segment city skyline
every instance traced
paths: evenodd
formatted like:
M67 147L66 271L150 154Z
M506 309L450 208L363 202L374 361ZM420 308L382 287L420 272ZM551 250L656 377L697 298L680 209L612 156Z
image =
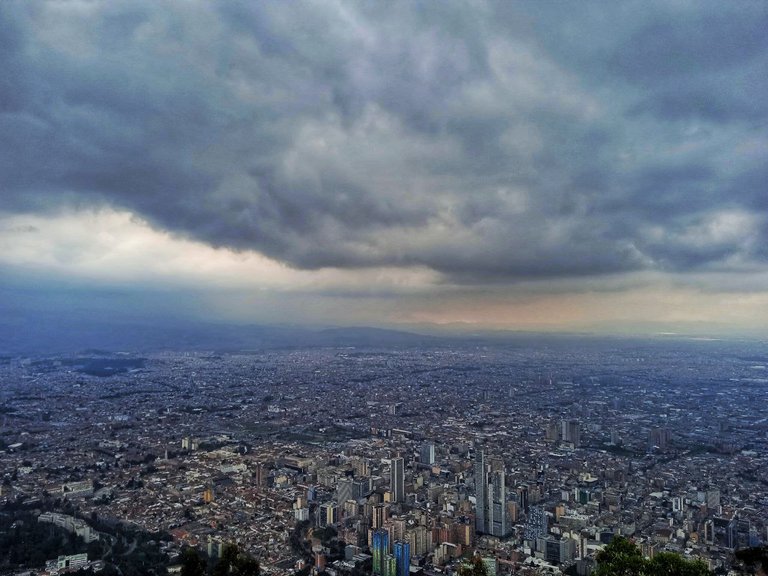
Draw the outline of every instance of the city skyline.
M37 319L93 316L143 322L183 320L246 323L571 331L764 336L768 320L767 107L768 8L764 2L597 2L292 3L10 2L0 4L0 216L0 311L6 331Z

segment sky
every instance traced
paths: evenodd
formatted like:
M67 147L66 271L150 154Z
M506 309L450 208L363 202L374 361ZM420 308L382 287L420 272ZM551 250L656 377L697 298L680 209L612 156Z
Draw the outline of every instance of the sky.
M414 327L425 325L522 330L642 331L753 333L768 328L768 4L762 0L520 1L371 2L356 0L234 2L129 0L49 2L4 0L0 12L0 313L20 318L38 311L100 314L160 320L168 316L226 322Z

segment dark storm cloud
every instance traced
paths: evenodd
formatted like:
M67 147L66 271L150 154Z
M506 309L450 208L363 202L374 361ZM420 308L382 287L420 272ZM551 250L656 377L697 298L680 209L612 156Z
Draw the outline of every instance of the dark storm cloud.
M109 205L134 211L159 227L218 246L254 249L298 267L428 266L455 280L478 283L507 278L578 276L646 269L689 270L764 263L766 239L764 166L766 159L767 8L763 2L693 4L657 3L528 3L190 2L163 4L135 1L100 3L0 3L0 181L3 212L54 211L66 206Z

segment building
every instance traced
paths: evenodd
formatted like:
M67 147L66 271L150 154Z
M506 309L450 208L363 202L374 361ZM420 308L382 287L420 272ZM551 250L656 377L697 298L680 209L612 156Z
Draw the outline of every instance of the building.
M72 516L53 512L46 512L41 514L37 518L38 522L44 522L51 523L64 529L80 537L87 543L95 541L99 539L99 532L95 530L83 520Z
M394 544L394 554L396 562L396 576L408 576L410 571L410 544L405 541L396 541Z
M75 497L79 497L92 496L94 491L93 482L92 480L88 480L84 481L63 483L61 486L61 496L70 498Z
M516 492L519 506L522 511L527 514L529 510L529 493L528 486L523 485L518 487Z
M485 508L486 504L486 469L485 462L484 451L481 447L475 455L474 470L474 475L476 502L475 526L476 532L484 533L486 526L486 512Z
M572 560L575 556L575 542L568 538L564 538L560 539L554 536L538 537L537 546L537 550L539 550L547 562L555 565Z
M435 447L433 443L429 442L422 445L419 452L420 458L420 463L427 465L433 465L435 462Z
M662 451L666 450L671 441L671 433L668 428L658 427L651 430L649 434L648 447L649 451L657 450Z
M561 425L561 440L565 443L570 444L575 448L579 447L581 442L581 428L579 420L562 420Z
M432 536L431 531L424 526L419 525L407 530L406 537L410 545L411 552L416 556L424 556L430 552L432 548Z
M387 569L386 562L386 557L389 552L389 533L384 529L375 529L373 533L372 544L372 568L373 574L384 576Z
M392 554L387 554L384 561L383 576L397 576L397 561L396 557Z
M224 548L224 543L220 539L212 537L210 534L207 541L207 547L206 551L209 558L219 558L222 556Z
M476 515L476 532L502 537L507 535L507 513L505 475L503 461L494 459L491 472L486 462L484 452L481 448L476 456L475 465Z
M548 530L548 519L545 511L542 506L531 506L529 512L524 532L524 538L532 543L535 543L542 536L546 535Z
M390 487L392 494L392 501L399 503L404 502L405 498L404 465L404 459L400 457L390 459Z
M338 521L338 506L332 502L328 502L321 505L319 509L318 521L320 526L326 526L336 524Z
M373 507L372 522L372 527L375 529L382 528L384 524L389 518L388 509L388 504L378 504Z
M488 500L488 504L486 508L488 513L486 531L488 533L495 536L502 537L506 536L508 532L507 528L506 513L507 513L506 502L505 473L503 469L491 472L486 491L486 495Z
M50 560L46 562L46 571L53 574L57 574L63 572L75 571L88 565L88 560L87 553L80 553L82 554L68 555L63 555L54 560Z
M370 479L361 479L343 478L338 481L336 491L336 501L341 504L349 500L359 500L367 495L370 491Z
M560 428L558 425L557 419L547 424L545 431L545 442L552 443L556 443L560 438Z

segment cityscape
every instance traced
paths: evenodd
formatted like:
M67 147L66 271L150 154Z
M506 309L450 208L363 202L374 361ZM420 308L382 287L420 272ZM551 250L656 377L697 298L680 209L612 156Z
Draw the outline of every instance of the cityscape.
M768 576L768 1L759 0L0 0L0 576Z
M590 574L595 568L595 554L616 536L631 538L648 557L666 551L703 560L714 573L729 574L736 564L734 551L768 543L768 411L764 403L768 364L764 342L672 338L610 339L576 335L502 339L439 339L431 346L325 346L220 352L204 351L4 357L0 373L2 510L28 510L38 523L51 523L82 538L79 554L50 559L46 574L59 573L69 557L75 566L103 570L113 556L88 557L90 542L113 538L101 530L119 525L153 535L159 563L151 568L157 574L179 570L182 550L192 546L215 560L231 542L258 560L262 574L435 574L455 572L468 556L479 555L490 574Z

